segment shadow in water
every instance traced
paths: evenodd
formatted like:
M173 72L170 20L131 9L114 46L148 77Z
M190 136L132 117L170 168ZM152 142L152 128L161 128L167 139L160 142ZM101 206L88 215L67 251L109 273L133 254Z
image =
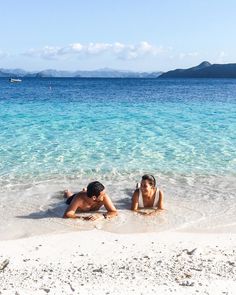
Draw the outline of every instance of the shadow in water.
M122 195L126 195L127 197L121 199L114 202L115 206L116 206L117 210L128 209L128 211L131 207L131 204L133 192L133 190L127 189L123 189L122 191Z
M118 210L130 209L131 205L131 199L130 197L126 197L126 198L121 199L115 202L114 201L115 206L117 209Z
M51 218L55 218L62 217L66 208L66 206L65 202L57 202L49 205L48 209L44 210L41 209L41 210L34 212L31 213L27 215L16 216L17 218L28 219L38 219Z
M56 200L61 200L50 204L46 210L41 210L25 215L16 216L17 218L28 219L34 219L55 218L62 217L67 206L65 202L65 198L63 201L63 192L57 192L50 198ZM133 192L133 191L128 189L124 189L122 195L129 195L126 197L116 201L114 201L114 203L118 211L127 210L129 210L131 206L131 200ZM102 210L105 207L101 207ZM93 213L95 213L94 210Z

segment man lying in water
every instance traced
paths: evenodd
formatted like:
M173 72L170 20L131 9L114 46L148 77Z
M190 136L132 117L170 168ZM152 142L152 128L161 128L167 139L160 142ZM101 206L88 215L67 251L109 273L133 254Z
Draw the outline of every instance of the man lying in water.
M63 218L80 218L86 220L91 220L93 221L97 219L104 218L111 218L117 216L117 211L111 200L105 191L105 188L100 182L96 181L88 184L87 189L74 194L69 191L65 191L65 196L67 199L66 203L69 205L64 214ZM76 211L85 212L89 212L98 210L104 205L108 213L97 215L91 215L84 217L77 214Z

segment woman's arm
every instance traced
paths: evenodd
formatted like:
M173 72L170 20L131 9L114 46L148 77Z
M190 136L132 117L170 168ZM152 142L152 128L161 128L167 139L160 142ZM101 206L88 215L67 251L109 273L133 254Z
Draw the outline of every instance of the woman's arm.
M162 210L164 210L164 195L163 191L159 190L159 199L157 205L157 209Z
M165 210L164 208L164 204L163 200L164 198L164 194L160 189L159 192L159 199L157 205L157 206L154 211L153 211L149 213L147 213L147 215L152 216L159 214L161 211Z
M137 188L134 193L133 193L131 206L131 210L134 211L138 211L138 203L139 195L139 191Z
M132 199L131 210L136 212L142 215L152 216L157 214L160 213L161 210L164 210L163 203L163 201L164 195L162 191L159 191L159 199L157 204L157 208L153 211L152 212L148 212L140 211L138 207L139 194L139 190L137 188L134 193L132 197Z
M138 207L139 203L138 205L139 197L139 189L136 189L134 193L133 194L132 199L131 210L141 215L146 215L149 213L142 211L140 211Z

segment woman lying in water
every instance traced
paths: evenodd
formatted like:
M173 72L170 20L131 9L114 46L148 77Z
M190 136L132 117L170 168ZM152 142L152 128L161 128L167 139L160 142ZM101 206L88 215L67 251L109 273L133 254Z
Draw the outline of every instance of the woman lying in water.
M158 213L162 210L164 209L163 204L163 199L164 197L163 192L156 187L156 181L153 175L143 175L142 177L141 184L140 188L137 188L133 194L132 199L132 203L131 210L135 211L143 215L154 215ZM139 211L139 209L143 209L145 208L154 208L155 210L151 212L147 212Z
M111 200L105 191L105 188L100 182L96 181L91 183L87 186L87 190L83 189L83 191L74 194L69 191L65 191L64 195L67 199L66 203L69 205L64 214L63 218L80 218L86 220L94 220L102 218L111 218L117 215L117 211ZM98 211L104 204L107 211L108 212L103 214L97 215L91 215L84 217L77 214L77 211L84 212Z

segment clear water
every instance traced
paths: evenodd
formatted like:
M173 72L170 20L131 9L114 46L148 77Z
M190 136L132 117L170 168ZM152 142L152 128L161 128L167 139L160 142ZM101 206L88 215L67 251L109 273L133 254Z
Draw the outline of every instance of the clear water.
M159 229L187 228L192 224L199 230L214 226L227 227L236 231L235 207L236 177L236 80L232 79L161 80L157 79L24 79L22 83L12 84L2 78L0 84L0 187L1 200L0 212L8 224L8 228L0 226L0 236L8 238L29 235L49 231L67 230L76 227L74 222L59 219L65 208L58 192L69 186L72 190L79 190L90 181L96 179L104 182L110 196L121 211L119 218L110 225L104 224L98 226L110 230L114 229L124 231L128 224L137 222L141 230L153 230L152 225L156 222ZM155 220L147 221L133 216L128 210L131 195L136 183L144 173L153 173L157 178L159 185L165 192L167 212ZM83 229L89 226L79 224ZM220 222L223 215L224 225ZM211 220L206 217L210 214Z

